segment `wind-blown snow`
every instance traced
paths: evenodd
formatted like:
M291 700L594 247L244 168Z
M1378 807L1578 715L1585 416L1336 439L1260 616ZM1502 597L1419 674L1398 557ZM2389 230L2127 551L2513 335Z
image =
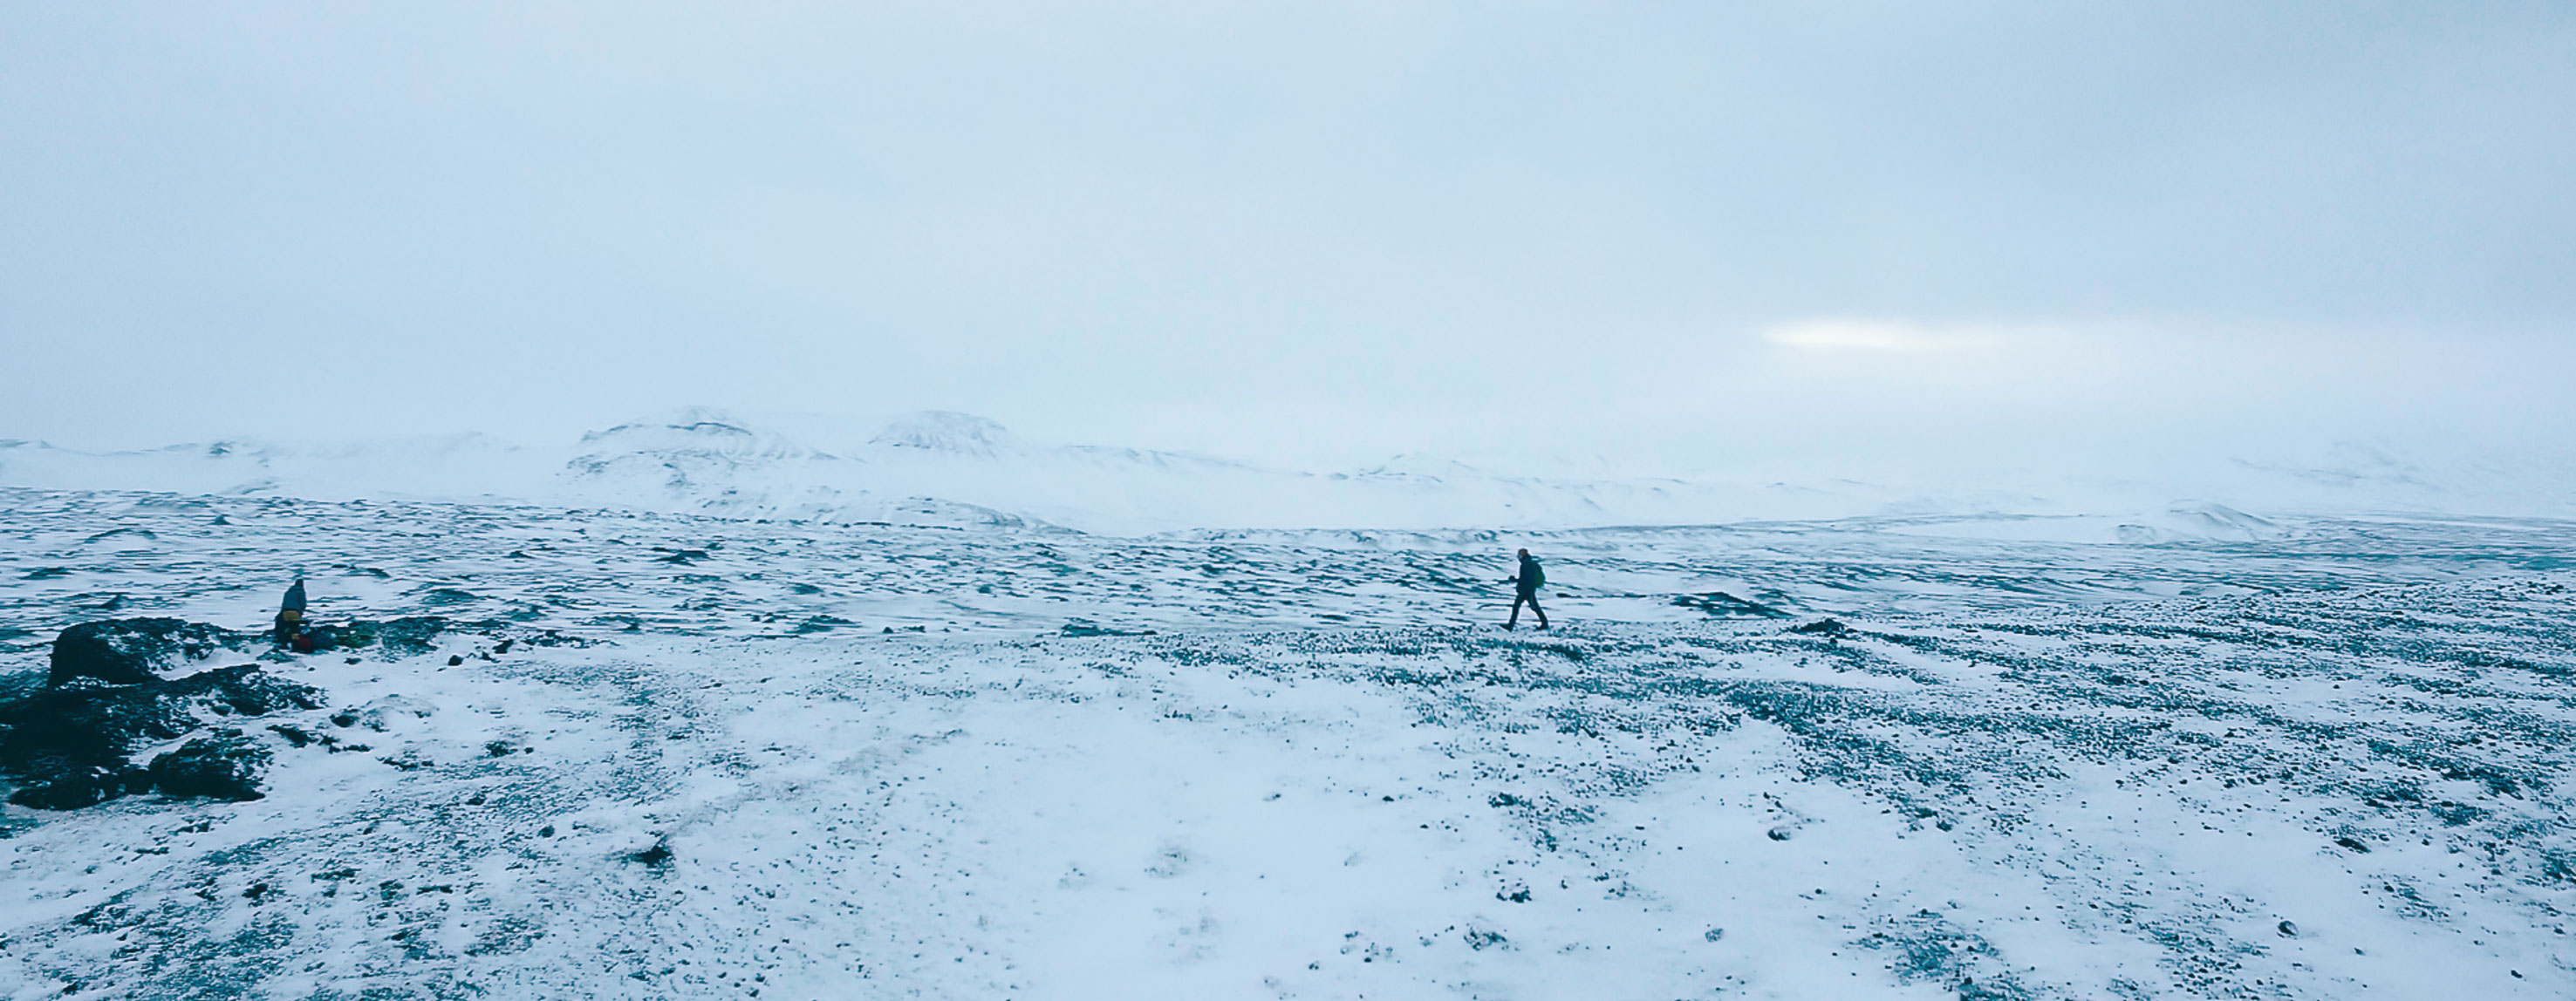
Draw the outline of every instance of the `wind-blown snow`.
M2210 508L2203 536L2113 542L2096 519L1899 518L1705 528L1492 532L1214 531L1120 540L1037 528L805 524L547 508L0 490L0 638L9 672L40 672L51 631L76 620L150 614L258 628L291 575L308 572L319 620L439 613L463 624L432 652L282 657L271 668L327 691L332 708L259 720L336 734L354 753L276 743L269 798L241 804L134 797L67 814L4 808L0 994L12 997L1780 997L2564 997L2576 988L2563 934L2576 883L2566 764L2576 725L2576 536L2563 521L2269 518ZM1527 544L1549 558L1552 633L1499 632L1508 552Z

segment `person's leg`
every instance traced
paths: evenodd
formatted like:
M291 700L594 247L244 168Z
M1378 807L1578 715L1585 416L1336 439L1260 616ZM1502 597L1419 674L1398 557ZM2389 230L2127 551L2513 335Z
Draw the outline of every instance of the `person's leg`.
M1549 628L1548 619L1535 594L1526 596L1531 609L1538 619L1538 629L1545 630Z
M1518 595L1512 604L1510 616L1506 624L1506 630L1515 628L1522 603L1528 599L1528 595Z

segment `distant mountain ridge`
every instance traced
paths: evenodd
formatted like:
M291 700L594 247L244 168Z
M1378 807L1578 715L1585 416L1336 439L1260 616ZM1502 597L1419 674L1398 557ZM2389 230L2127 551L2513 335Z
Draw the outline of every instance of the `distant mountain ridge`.
M1493 471L1435 456L1401 456L1367 469L1323 473L1278 469L1189 453L1030 442L985 417L943 410L905 414L873 427L748 420L719 409L689 408L588 432L567 446L533 448L471 433L311 448L233 440L94 454L24 440L0 440L0 485L343 500L375 498L616 508L720 517L888 523L1133 535L1180 531L1530 529L1881 517L1976 519L1996 531L2042 531L2029 516L2056 518L2044 531L2114 542L2256 541L2275 529L2255 510L2570 516L2563 495L2552 509L2545 483L2492 492L2450 485L2383 452L2368 450L2301 465L2222 462L2220 477L2196 483L2045 481L1907 487L1835 478L1535 477Z

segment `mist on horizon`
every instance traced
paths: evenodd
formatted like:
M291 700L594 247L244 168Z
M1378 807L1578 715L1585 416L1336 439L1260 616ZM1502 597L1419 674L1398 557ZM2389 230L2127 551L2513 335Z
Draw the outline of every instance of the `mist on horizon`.
M986 415L1032 441L1182 450L1296 468L1356 468L1404 454L1539 471L1678 476L1790 469L1861 478L2124 475L2359 454L2505 468L2564 466L2576 424L2563 373L2576 370L2576 128L2576 17L2560 6L1905 5L1398 6L650 7L116 9L36 4L0 15L0 325L0 435L99 451L238 437L315 443L474 431L537 446L689 404L866 421L929 408Z

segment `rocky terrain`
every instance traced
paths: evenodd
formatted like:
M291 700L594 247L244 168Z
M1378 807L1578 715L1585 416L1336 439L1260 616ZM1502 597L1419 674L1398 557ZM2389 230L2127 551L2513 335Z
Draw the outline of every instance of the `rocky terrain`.
M844 525L523 507L0 490L0 755L13 803L0 811L0 996L97 998L792 997L2562 997L2576 992L2564 912L2576 906L2576 838L2564 776L2576 731L2576 526L2535 520L2288 519L2210 512L2233 530L2055 542L2051 519L1933 517L1528 533L1207 531L1118 539L1027 525ZM289 655L262 641L278 592L300 572L338 648ZM1499 630L1511 547L1549 559L1551 632Z

